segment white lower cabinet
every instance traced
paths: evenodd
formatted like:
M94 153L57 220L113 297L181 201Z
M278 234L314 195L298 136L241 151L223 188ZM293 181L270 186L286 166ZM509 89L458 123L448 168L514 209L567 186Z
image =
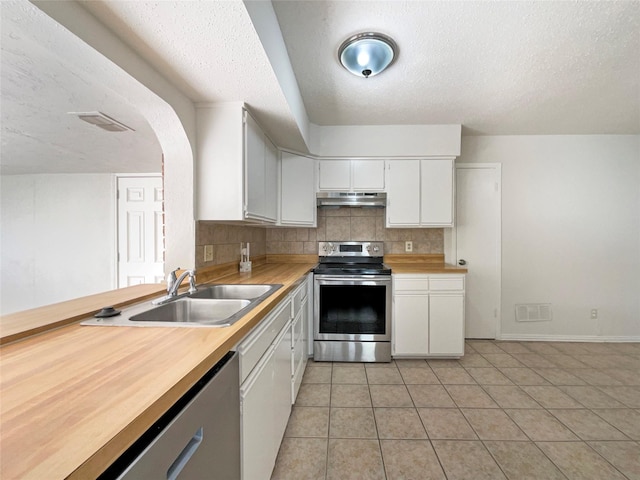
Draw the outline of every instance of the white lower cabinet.
M461 357L464 353L464 275L435 274L431 275L409 274L393 274L393 326L392 333L393 339L392 352L395 357L426 357L430 356L449 357Z
M270 479L278 452L301 381L307 359L307 339L306 324L308 320L308 276L304 281L293 290L237 347L240 359L241 446L242 480L266 480Z

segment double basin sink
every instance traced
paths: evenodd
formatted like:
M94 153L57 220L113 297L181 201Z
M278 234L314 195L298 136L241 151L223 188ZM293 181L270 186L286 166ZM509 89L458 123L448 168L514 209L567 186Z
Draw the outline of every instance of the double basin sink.
M95 318L81 323L85 325L138 326L155 326L222 327L229 326L236 322L252 309L282 286L281 284L253 285L241 284L223 284L219 285L200 286L196 292L188 295L181 295L162 305L150 308L148 303L130 308L119 315L107 318Z

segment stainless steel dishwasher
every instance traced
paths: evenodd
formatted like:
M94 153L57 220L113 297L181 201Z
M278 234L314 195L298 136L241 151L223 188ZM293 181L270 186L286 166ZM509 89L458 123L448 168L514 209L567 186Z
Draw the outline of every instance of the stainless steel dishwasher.
M238 354L230 352L219 362L109 468L98 479L154 480L158 479L205 480L238 480L240 476L240 415Z

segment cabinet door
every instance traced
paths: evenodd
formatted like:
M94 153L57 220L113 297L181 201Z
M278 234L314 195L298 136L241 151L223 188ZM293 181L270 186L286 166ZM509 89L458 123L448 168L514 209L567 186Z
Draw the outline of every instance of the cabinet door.
M431 293L429 305L430 333L429 342L429 351L431 355L443 355L462 356L464 353L464 294L437 294Z
M245 197L246 201L245 210L245 217L261 219L265 217L266 212L265 203L265 139L263 133L253 118L247 113L245 119Z
M421 224L427 226L453 226L453 160L443 159L439 160L421 160Z
M291 381L292 377L291 370L292 344L291 335L292 335L291 324L287 324L276 341L274 352L274 388L273 392L274 408L272 416L274 423L273 438L270 440L275 446L274 462L285 431L291 410Z
M427 294L406 295L402 294L394 295L394 300L393 321L394 355L409 355L424 356L428 354L429 342L429 319L428 315L429 307L429 298Z
M393 160L388 162L387 175L387 192L388 197L387 214L387 227L412 226L418 226L420 222L420 160Z
M240 390L241 401L242 445L242 479L247 480L268 480L271 476L280 442L274 444L273 440L275 436L275 424L273 414L275 408L274 387L275 358L273 348L270 348L256 368L243 384Z
M277 187L278 165L278 151L274 144L265 136L264 138L265 144L265 174L264 178L265 184L265 197L264 202L265 208L264 215L266 220L275 222L277 218Z
M281 204L280 225L301 225L316 226L316 206L315 183L315 163L313 159L284 152L281 159Z
M321 160L319 163L319 190L330 191L349 191L351 183L351 162L348 160Z
M376 191L383 191L385 186L384 160L352 160L352 190L369 192Z

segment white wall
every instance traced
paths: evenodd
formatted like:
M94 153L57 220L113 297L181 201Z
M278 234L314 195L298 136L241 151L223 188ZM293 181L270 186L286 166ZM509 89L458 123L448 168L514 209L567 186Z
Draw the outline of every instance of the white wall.
M0 196L1 200L0 233L1 254L0 259L0 314L6 314L109 290L115 288L115 189L114 176L107 174L84 174L62 175L43 174L6 176L0 177Z
M458 161L464 163L502 163L502 332L504 337L532 338L555 337L598 337L610 339L634 336L640 339L640 136L499 136L463 137L462 154ZM519 303L552 303L553 320L549 322L515 323L514 305ZM590 319L591 308L598 308L599 320Z

